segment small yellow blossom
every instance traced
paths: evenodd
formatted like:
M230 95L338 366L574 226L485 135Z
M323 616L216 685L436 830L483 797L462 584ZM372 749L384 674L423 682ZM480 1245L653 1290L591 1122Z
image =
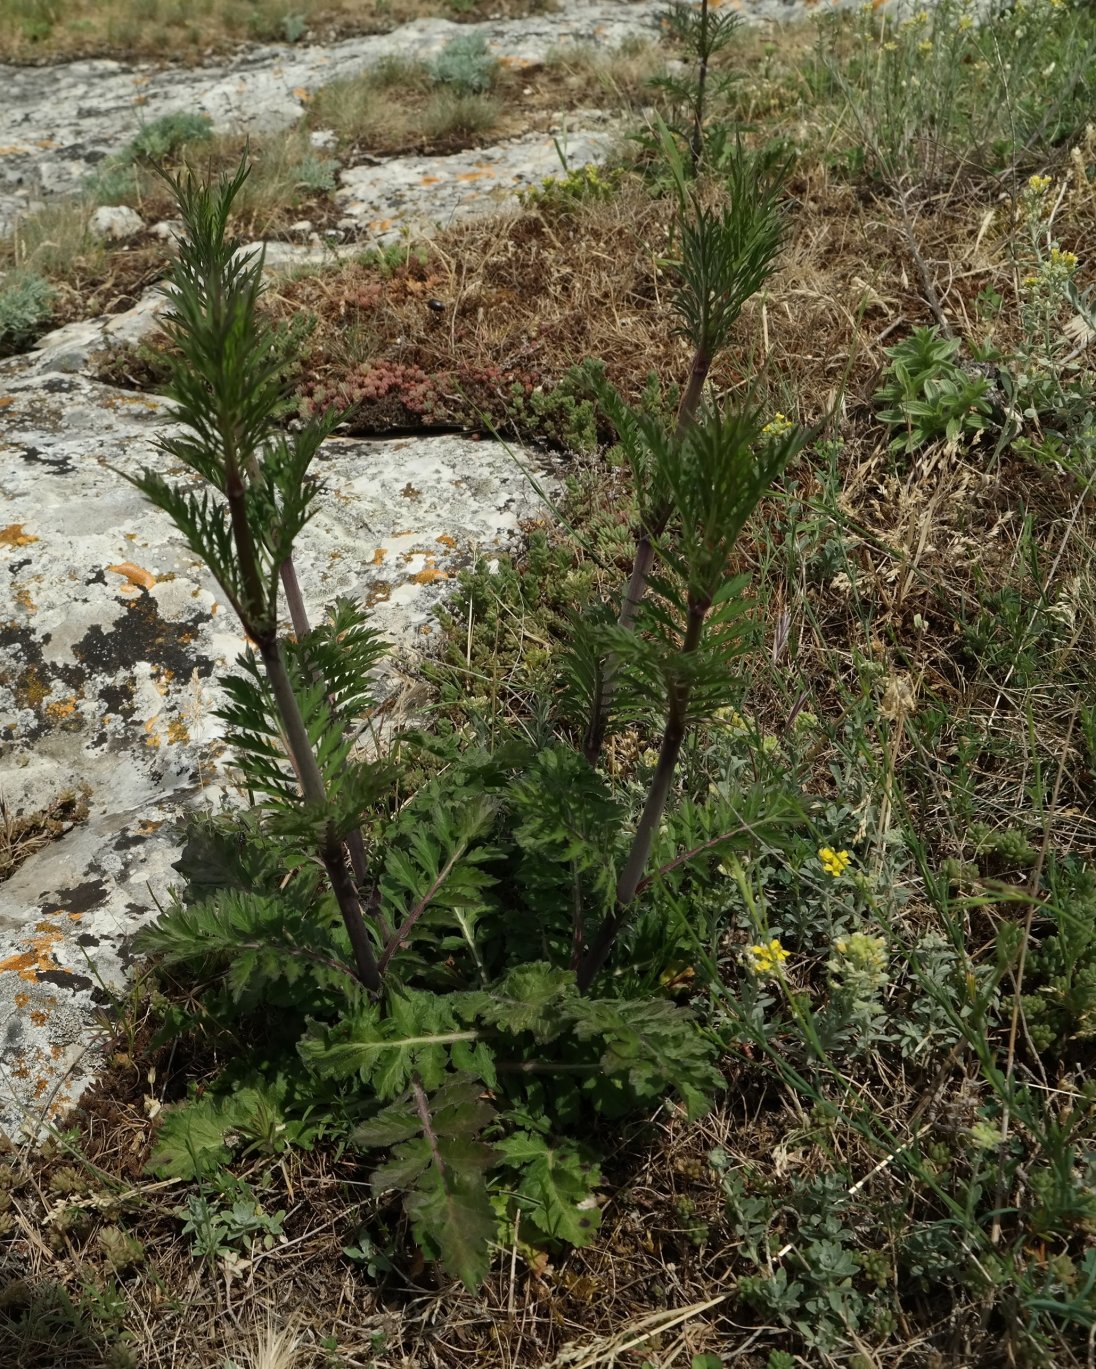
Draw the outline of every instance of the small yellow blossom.
M889 52L894 52L898 50L898 44L894 41L888 41L883 44L883 50Z
M960 17L957 27L960 32L965 32L971 30L974 25L974 19L968 14Z
M918 44L918 51L923 55L928 55L932 53L933 48L933 44L931 40L925 39Z
M1048 191L1052 183L1052 178L1049 176L1042 176L1035 174L1030 177L1027 184L1029 189L1033 195L1042 196Z
M825 871L835 879L841 877L850 863L851 858L847 850L836 851L830 847L819 848L818 855L819 859Z
M774 437L782 436L791 430L794 425L783 413L778 411L769 422L765 424L761 431L763 436Z
M1068 251L1064 251L1055 246L1050 251L1050 265L1072 274L1077 267L1078 261L1076 254Z
M784 963L788 958L788 953L782 946L779 939L774 938L767 944L756 944L749 947L747 953L751 959L750 968L757 976L775 976L779 974Z

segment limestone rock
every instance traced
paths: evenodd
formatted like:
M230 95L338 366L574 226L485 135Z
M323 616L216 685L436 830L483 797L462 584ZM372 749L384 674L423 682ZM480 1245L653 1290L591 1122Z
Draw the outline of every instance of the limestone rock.
M98 237L115 242L125 241L132 238L144 230L144 222L134 209L124 206L101 206L94 211L89 221L89 230Z
M88 818L30 857L0 889L0 1016L5 1033L0 1074L0 1128L13 1133L74 1102L96 1069L100 1033L93 1016L125 982L129 940L178 878L171 867L180 850L179 824L189 810L215 808L234 794L222 767L218 677L243 647L238 626L211 577L170 525L118 472L150 466L176 478L182 473L155 445L171 418L168 402L48 369L40 354L0 363L0 462L5 526L0 527L0 761L5 801L13 817L35 814L73 788L87 791ZM501 445L438 436L414 441L328 440L317 459L326 490L320 513L302 538L297 572L314 618L340 594L364 600L395 651L387 677L392 686L436 636L433 613L473 555L495 556L538 509L537 499Z

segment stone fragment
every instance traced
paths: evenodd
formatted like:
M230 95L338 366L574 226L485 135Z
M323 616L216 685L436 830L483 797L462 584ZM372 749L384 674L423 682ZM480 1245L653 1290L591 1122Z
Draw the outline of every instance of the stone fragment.
M144 230L144 222L135 210L126 206L101 206L94 211L89 221L89 230L95 235L108 241L120 242L129 240Z

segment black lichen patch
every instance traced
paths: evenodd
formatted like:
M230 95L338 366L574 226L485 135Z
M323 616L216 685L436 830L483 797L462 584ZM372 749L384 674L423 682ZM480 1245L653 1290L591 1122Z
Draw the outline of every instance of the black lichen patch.
M26 446L19 453L22 459L29 464L48 467L52 473L59 475L71 474L74 469L70 452L61 452L52 453L44 452L39 448L32 446Z
M68 913L85 913L96 907L107 895L108 889L102 880L89 880L68 889L63 892L51 895L51 908L56 911Z
M89 976L78 974L72 971L63 969L39 971L37 978L40 983L48 983L70 991L87 991L93 989L93 981Z
M197 614L185 621L168 621L161 617L156 599L144 592L128 604L126 612L108 630L95 624L73 649L73 655L88 669L118 684L119 678L130 672L137 662L147 662L154 668L180 680L187 680L196 669L200 678L209 678L213 671L213 663L193 650L194 633L206 620L203 614ZM132 700L122 700L120 692L109 710L128 717L132 711Z

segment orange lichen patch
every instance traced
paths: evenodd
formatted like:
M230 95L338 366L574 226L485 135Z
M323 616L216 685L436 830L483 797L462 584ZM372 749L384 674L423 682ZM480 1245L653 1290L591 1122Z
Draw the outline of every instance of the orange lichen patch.
M430 635L433 631L432 625L428 623L420 624L419 631L421 635Z
M425 568L412 577L413 583L424 585L448 579L448 574L434 565L433 558L428 557Z
M422 492L418 489L409 481L401 491L401 495L408 499L416 499L420 498Z
M455 548L457 545L456 539L449 535L445 534L441 534L436 539L437 543L451 549Z
M375 566L379 566L383 563L386 553L386 548L379 547L375 549L372 559L371 564Z
M111 571L121 575L131 584L147 591L153 587L157 582L156 576L131 562L124 562L107 567Z
M62 939L63 933L47 921L37 925L35 934L27 939L29 949L0 961L0 974L7 972L14 973L27 982L36 983L40 973L45 973L57 967L52 952L54 945Z
M294 87L291 92L297 99L303 103L308 103L313 99L312 94L306 87Z
M455 179L460 182L465 183L492 177L496 174L491 168L484 168L458 173Z
M11 395L8 395L0 397L0 408L5 408L10 406L15 403L15 397Z
M65 718L70 717L76 712L77 702L76 696L72 695L66 698L52 702L45 707L45 715L52 721L59 722Z
M4 145L0 147L0 156L9 155L19 155L25 153L28 149L20 145Z
M155 832L163 826L163 822L159 820L144 819L138 824L138 830L143 834L150 834Z
M23 587L15 591L14 596L15 601L29 613L33 613L37 611L37 606L28 590Z
M433 175L426 175L420 178L420 184L424 186L428 186L440 183L441 178Z
M169 723L167 730L168 741L175 744L184 743L190 740L189 732L185 723L181 719L177 719Z
M145 743L148 748L157 749L161 746L161 739L156 729L156 719L151 719L146 721L144 725L146 733Z
M368 227L375 231L380 232L389 230L393 225L393 220L386 218L369 221Z
M0 546L21 547L37 542L39 539L35 536L24 532L24 525L14 523L0 530ZM0 408L12 402L10 398L0 400Z
M25 991L19 991L14 995L13 1000L17 1009L22 1010L30 1001L30 995Z
M46 1025L49 1019L48 1014L41 1010L33 1010L30 1014L30 1019L34 1025L41 1027Z
M35 146L42 150L46 150L54 148L58 146L56 140L49 138L38 140L35 141Z

